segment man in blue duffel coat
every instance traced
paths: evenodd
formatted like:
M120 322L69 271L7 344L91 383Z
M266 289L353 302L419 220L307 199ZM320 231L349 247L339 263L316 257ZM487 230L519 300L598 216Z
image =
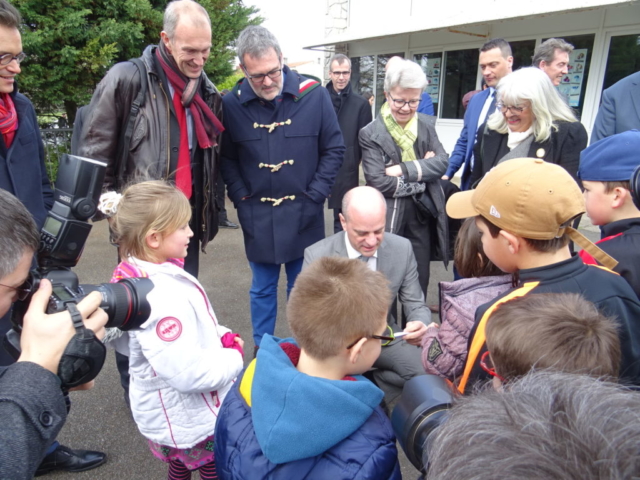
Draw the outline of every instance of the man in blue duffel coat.
M277 288L281 265L285 264L288 293L301 269L305 248L325 237L323 203L328 196L342 162L345 149L342 134L328 93L318 81L304 77L286 66L277 40L265 27L251 26L242 31L237 42L237 53L245 76L223 100L224 133L221 148L221 170L231 199L236 207L244 236L246 254L253 274L250 297L254 341L257 348L264 333L274 334L277 310Z

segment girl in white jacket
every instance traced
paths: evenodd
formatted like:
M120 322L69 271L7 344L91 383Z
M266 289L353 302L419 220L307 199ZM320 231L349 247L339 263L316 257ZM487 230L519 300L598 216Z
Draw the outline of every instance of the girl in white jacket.
M169 464L169 479L189 479L192 470L199 469L202 480L216 478L213 450L214 430L218 411L225 396L243 367L243 342L238 335L219 325L211 305L200 283L182 268L189 241L193 234L188 225L191 214L190 203L181 191L161 181L149 181L128 187L121 198L113 198L105 210L112 214L111 225L123 259L114 272L114 279L130 277L149 277L155 286L148 296L152 314L139 330L129 332L130 368L130 398L132 413L140 431L147 439L154 455Z

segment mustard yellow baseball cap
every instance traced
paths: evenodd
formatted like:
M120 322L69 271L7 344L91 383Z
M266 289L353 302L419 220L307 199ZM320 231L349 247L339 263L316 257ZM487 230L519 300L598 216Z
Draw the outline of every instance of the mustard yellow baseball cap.
M527 157L505 161L488 172L475 190L460 192L451 196L446 205L447 214L453 218L460 219L480 215L499 228L524 238L536 240L550 240L566 234L608 268L613 268L618 263L606 254L571 226L572 220L585 212L585 204L582 193L577 183L563 167L540 160Z

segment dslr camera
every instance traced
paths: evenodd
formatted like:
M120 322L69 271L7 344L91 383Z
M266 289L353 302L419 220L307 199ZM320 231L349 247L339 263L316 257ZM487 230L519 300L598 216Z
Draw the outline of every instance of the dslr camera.
M118 283L106 283L98 285L80 284L78 278L70 269L78 263L92 227L88 221L96 212L106 169L106 163L86 158L66 154L61 157L55 187L54 204L46 219L41 232L40 247L37 256L37 267L31 271L28 278L22 288L30 293L14 304L11 319L13 328L8 332L4 340L5 348L17 359L20 354L20 336L24 317L32 296L38 289L41 279L49 279L52 285L52 293L45 313L51 314L69 310L77 332L66 348L57 370L64 390L90 381L96 377L104 364L106 349L91 330L85 328L80 315L74 306L93 290L100 292L102 299L100 306L108 315L107 327L116 327L125 331L139 327L150 316L150 306L146 298L153 287L152 281L146 278L123 279Z
M444 379L434 375L427 374L414 377L406 382L400 399L393 411L391 417L392 426L402 449L415 468L425 475L428 469L428 459L426 455L430 435L434 429L445 422L448 417L448 411L451 407L453 402L453 393L452 388Z

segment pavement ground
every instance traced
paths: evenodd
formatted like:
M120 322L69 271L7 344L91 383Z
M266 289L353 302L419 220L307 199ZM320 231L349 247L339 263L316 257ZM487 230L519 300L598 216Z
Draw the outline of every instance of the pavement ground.
M120 479L135 480L162 479L167 477L167 466L152 455L143 436L139 432L123 399L123 392L115 364L113 350L109 349L105 365L92 390L85 392L71 392L72 408L58 440L69 447L102 451L107 453L107 462L99 468L80 473L55 472L38 478L62 480L107 480ZM222 229L207 249L207 254L201 254L199 279L208 294L220 323L239 333L245 341L245 365L252 359L253 351L248 293L251 279L251 273L244 251L243 239L241 230ZM116 263L116 250L109 244L107 222L103 221L94 225L80 262L74 270L82 283L94 284L108 282ZM427 299L427 303L437 303L437 286L439 281L448 281L452 279L451 264L447 272L441 262L431 262L431 278ZM276 335L280 337L290 336L284 309L286 287L284 271L282 273L279 288L279 304ZM400 451L403 478L415 479L419 474ZM580 230L594 241L598 236L597 230L583 219L584 228ZM331 210L325 210L326 235L332 234L333 219ZM236 212L231 204L226 202L230 220L237 222ZM437 322L437 314L432 317Z

